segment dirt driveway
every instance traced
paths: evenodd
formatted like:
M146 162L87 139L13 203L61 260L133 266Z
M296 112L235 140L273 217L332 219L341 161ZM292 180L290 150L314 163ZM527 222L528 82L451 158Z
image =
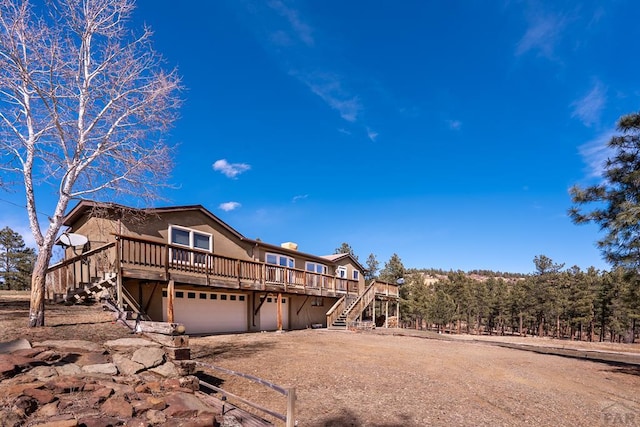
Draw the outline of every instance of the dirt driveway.
M321 330L307 330L290 332L191 337L192 356L196 359L256 376L283 386L296 387L299 426L513 426L528 425L551 426L623 426L640 425L640 369L632 366L606 364L503 348L462 339L438 340L404 336ZM96 306L47 306L47 328L27 329L28 296L0 292L0 342L24 337L32 341L51 339L85 339L98 342L131 335L125 328L113 322L111 316ZM282 412L286 409L284 398L267 389L239 379L216 374L225 389Z
M204 337L191 340L194 356L220 366L256 375L278 384L296 386L298 398L298 417L301 426L506 426L527 425L552 426L640 425L640 368L611 365L509 349L461 340L448 341L389 335L321 330L302 331ZM280 410L284 410L284 401L262 388L248 387L245 381L227 379L225 386L258 401L269 401Z

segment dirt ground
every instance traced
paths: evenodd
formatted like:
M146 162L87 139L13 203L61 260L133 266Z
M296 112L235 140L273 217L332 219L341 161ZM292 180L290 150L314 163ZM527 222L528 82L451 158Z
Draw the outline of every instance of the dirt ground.
M393 331L361 332L319 330L191 337L192 358L259 377L282 386L295 387L297 395L297 418L300 426L508 426L524 425L619 426L640 425L640 368L636 366L599 363L498 347L471 340L470 336L424 339L428 335L418 333L416 337L393 335ZM33 341L70 338L100 341L131 335L126 328L114 323L109 313L102 312L99 307L48 305L46 319L49 326L37 329L26 329L28 303L26 297L0 292L0 342L22 337ZM212 372L223 388L282 413L287 406L284 397L266 388L241 379ZM570 346L640 353L640 346L629 346L518 338L518 342L570 347Z

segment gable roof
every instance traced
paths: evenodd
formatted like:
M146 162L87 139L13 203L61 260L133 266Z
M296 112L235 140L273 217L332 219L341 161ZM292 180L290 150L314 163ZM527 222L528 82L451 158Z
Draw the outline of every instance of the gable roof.
M189 205L168 207L148 208L141 209L129 207L124 205L113 203L98 202L87 200L82 200L66 215L63 221L63 225L70 227L84 214L94 209L105 209L123 212L137 212L143 214L157 214L177 212L199 211L207 217L221 225L232 234L241 240L245 240L244 236L201 205Z
M339 254L324 255L320 257L329 260L334 263L342 259L346 258L350 258L353 263L360 268L361 271L367 271L354 256L348 253L337 253Z
M275 252L301 256L306 258L320 260L327 260L334 263L346 257L350 258L353 263L363 272L367 270L351 254L345 253L335 254L322 256L310 254L257 240L247 238L219 218L201 205L190 205L150 208L134 208L115 203L105 202L98 202L87 200L82 200L63 218L63 225L70 227L86 213L96 209L104 209L122 212L137 212L143 214L157 214L179 212L199 211L213 221L218 223L240 240L269 249Z

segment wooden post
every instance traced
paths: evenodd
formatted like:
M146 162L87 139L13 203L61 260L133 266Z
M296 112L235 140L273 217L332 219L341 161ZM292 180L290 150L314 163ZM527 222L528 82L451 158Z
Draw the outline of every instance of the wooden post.
M117 284L117 305L120 310L124 309L123 308L122 271L121 263L123 248L123 242L121 238L117 238L116 253L116 266L117 278L116 276Z
M372 318L374 326L376 325L376 299L374 294L373 305L373 311Z
M170 323L174 323L174 280L170 280L168 285L167 294L167 322Z
M282 326L283 328L282 321L282 300L281 293L277 293L277 329L278 331L282 331Z
M400 326L400 314L399 309L400 305L398 300L396 303L396 315L397 319L396 324L396 328L399 328Z
M296 397L295 388L287 388L287 406L286 423L286 427L293 427L296 425L295 420L295 405Z
M389 304L388 300L386 300L385 305L385 328L388 328L388 316L389 318L388 312Z

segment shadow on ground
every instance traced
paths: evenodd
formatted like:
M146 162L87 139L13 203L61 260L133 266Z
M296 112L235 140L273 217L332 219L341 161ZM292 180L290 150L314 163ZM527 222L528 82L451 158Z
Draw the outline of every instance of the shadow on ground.
M366 424L362 421L351 411L343 408L341 415L331 417L321 420L320 425L326 427L359 427L363 426L380 427L408 427L416 425L409 416L405 415L400 416L402 422L389 424L390 423L376 423L372 424L368 422Z
M212 343L211 346L196 344L191 344L192 356L193 359L205 359L214 358L218 360L223 359L246 357L251 356L258 352L272 349L274 347L274 343L268 342L260 342L256 343Z

